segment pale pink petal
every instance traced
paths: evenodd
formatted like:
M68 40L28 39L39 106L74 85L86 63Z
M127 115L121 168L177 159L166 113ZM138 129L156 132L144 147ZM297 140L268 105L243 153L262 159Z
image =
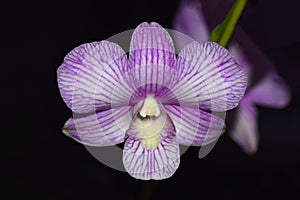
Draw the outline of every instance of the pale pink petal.
M128 74L131 87L137 91L134 98L139 99L145 98L146 94L154 94L155 96L162 97L167 92L166 88L172 88L172 86L175 72L174 67L176 58L175 57L175 51L174 47L173 42L168 32L158 24L153 22L149 24L145 22L137 27L133 33L130 45L129 64L131 69Z
M152 179L157 180L165 179L171 177L175 172L179 166L180 160L179 148L179 144L177 143L173 133L164 133L162 139L156 148L151 150L148 149L143 146L141 140L138 138L131 136L127 139L124 146L123 155L123 161L125 168L129 174L135 178L144 180L148 180Z
M92 114L76 114L66 122L64 126L63 131L66 135L79 142L86 145L95 146L106 146L118 144L123 142L125 138L125 134L129 127L131 122L131 112L130 114L131 107L126 107L115 109L111 109L104 111L99 112Z
M230 132L230 135L232 138L246 153L251 154L255 153L257 151L259 138L258 132L257 121L257 110L254 104L249 101L248 100L246 96L245 98L241 100L240 104L237 111L237 115L235 116L236 120L234 124L233 128Z
M182 1L177 12L177 14L174 21L173 22L173 26L175 30L185 34L197 41L207 41L209 38L209 30L207 26L205 17L204 16L202 5L200 1L190 0L188 1ZM176 34L174 38L174 40L176 47L177 48L181 49L189 43L191 42L191 40L181 35L177 34Z
M190 146L199 146L207 144L219 138L222 133L224 126L224 120L217 116L202 110L197 107L183 107L175 105L165 105L164 108L170 117L173 123L176 130L176 138L179 143L185 145Z
M87 43L79 46L72 50L64 59L62 64L57 71L58 85L63 99L69 108L78 113L84 113L93 112L106 109L111 107L112 102L124 105L128 102L129 96L132 92L122 79L124 73L128 70L127 57L124 51L117 44L106 41L101 41L99 42Z
M216 43L212 42L194 42L184 47L178 56L176 69L180 75L179 81L176 84L172 89L173 94L174 93L181 105L198 104L201 109L221 112L229 110L237 106L245 91L247 83L247 78L245 74L227 50Z

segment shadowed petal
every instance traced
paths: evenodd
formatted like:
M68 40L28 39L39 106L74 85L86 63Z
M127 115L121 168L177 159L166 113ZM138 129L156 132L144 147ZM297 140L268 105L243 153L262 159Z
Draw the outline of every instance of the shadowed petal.
M130 137L126 140L123 152L123 162L126 169L129 174L135 178L145 180L153 179L156 180L165 179L171 177L179 166L180 161L179 146L174 137L171 133L167 133L163 138L155 149L151 150L146 149L142 144L141 140L135 137Z
M233 35L231 41L228 45L228 49L236 61L244 70L248 75L248 88L251 88L253 84L255 88L251 90L251 99L257 103L264 106L279 108L287 105L290 99L290 93L286 84L277 73L274 66L271 62L256 44L251 39L243 29L238 24ZM234 1L230 0L198 1L200 0L183 0L181 4L174 22L174 28L179 31L188 35L198 41L203 40L209 40L209 32L216 27L225 16L230 7ZM263 98L260 98L262 89L264 91ZM275 93L272 88L277 88ZM180 43L180 38L179 40L174 43ZM257 83L261 86L256 87ZM257 88L258 92L254 92Z
M175 63L175 53L173 42L170 36L166 30L162 28L159 24L153 22L149 24L145 22L137 27L134 32L131 40L130 47L130 52L129 59L131 70L129 74L130 78L129 79L132 87L140 90L139 94L143 99L146 94L154 94L157 96L162 96L165 91L166 93L165 87L170 88L172 85L173 77L175 72L173 68Z
M180 32L184 33L198 41L207 41L209 38L209 30L206 23L206 19L204 18L204 14L202 10L203 9L200 1L193 0L185 1L182 1L173 24L174 29ZM179 37L177 42L175 38L175 42L181 43L180 39Z
M67 106L75 112L84 113L92 112L105 109L111 106L111 101L126 103L126 98L130 94L130 90L127 86L118 84L123 74L128 70L126 54L118 45L107 41L102 41L100 42L94 42L81 45L72 50L64 59L63 64L57 69L58 83L60 92Z
M210 42L193 42L186 46L180 53L177 60L176 70L181 74L181 80L177 82L172 91L176 96L182 105L195 104L199 104L200 108L207 110L211 110L220 112L229 110L237 106L245 91L247 82L247 78L245 74L241 69L227 50L216 43Z
M274 66L266 56L241 27L238 24L228 46L230 52L236 61L248 75L248 89L238 108L237 113L234 131L233 129L232 137L237 143L241 145L245 152L251 153L257 150L258 136L256 117L256 110L254 103L259 105L277 108L283 107L287 105L290 99L290 93L286 84L278 75ZM234 1L232 0L227 0L201 1L202 7L199 4L199 0L183 0L177 16L175 19L174 27L178 30L192 37L196 40L208 40L209 36L204 32L210 32L223 20ZM186 20L185 16L189 16L190 20ZM200 26L195 26L196 22ZM202 27L201 32L198 27ZM175 41L176 44L181 41Z
M224 126L224 120L217 116L209 113L200 109L196 108L181 107L176 105L165 105L164 107L166 111L171 119L175 127L176 131L176 138L178 143L189 146L190 145L195 146L199 146L207 144L219 138L222 133Z
M252 88L247 92L247 96L253 100L257 105L275 108L282 108L286 106L289 103L290 99L290 95L289 90L287 86L284 82L281 77L280 77L275 73L271 73L267 74L264 78L264 79L259 82Z
M264 106L278 108L284 107L289 103L290 99L290 93L289 89L284 80L280 77L276 71L274 66L271 62L256 45L255 45L241 28L236 28L236 37L239 42L232 43L230 46L230 51L235 57L238 63L245 68L249 75L249 88L247 94L251 100L259 105Z
M125 133L128 129L131 122L130 107L122 107L124 108L111 109L93 114L80 116L81 115L76 115L68 120L64 126L63 131L66 135L83 144L94 146L105 146L118 144L124 141Z
M250 102L248 100L246 96L244 99L242 99L238 108L237 113L236 120L233 128L230 132L230 135L235 142L241 146L241 147L246 153L251 154L255 153L258 147L258 138L257 115L257 110L254 105Z

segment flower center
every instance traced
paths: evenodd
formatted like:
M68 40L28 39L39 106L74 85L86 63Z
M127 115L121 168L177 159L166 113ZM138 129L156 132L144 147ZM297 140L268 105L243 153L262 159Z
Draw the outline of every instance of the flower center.
M158 117L161 113L157 100L152 96L154 95L148 95L146 99L145 98L143 106L140 111L140 113L139 111L140 116L144 117L144 118L148 116L151 117L153 116Z
M165 127L167 118L167 114L165 112L161 112L161 110L157 101L154 97L149 95L144 101L143 107L141 109L139 113L139 115L134 121L134 127L137 133L137 137L141 140L141 143L143 147L149 150L152 150L156 148L159 144L161 140L161 132Z

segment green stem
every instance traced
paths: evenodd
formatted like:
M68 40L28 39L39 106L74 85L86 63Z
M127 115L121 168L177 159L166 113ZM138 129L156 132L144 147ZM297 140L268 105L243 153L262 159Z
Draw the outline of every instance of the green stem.
M216 28L211 34L210 40L216 42L217 42L222 46L226 47L226 46L230 39L237 23L244 9L247 2L247 0L236 0L233 5L223 22L218 26Z

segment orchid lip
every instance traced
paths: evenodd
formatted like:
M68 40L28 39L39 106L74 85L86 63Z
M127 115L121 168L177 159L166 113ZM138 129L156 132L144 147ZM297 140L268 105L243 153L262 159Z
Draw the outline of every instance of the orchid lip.
M166 113L161 111L160 106L158 102L154 97L153 95L148 95L144 101L141 109L133 122L133 126L137 133L136 137L140 140L142 144L146 149L151 150L155 149L159 144L161 140L161 133L166 127L167 114Z

